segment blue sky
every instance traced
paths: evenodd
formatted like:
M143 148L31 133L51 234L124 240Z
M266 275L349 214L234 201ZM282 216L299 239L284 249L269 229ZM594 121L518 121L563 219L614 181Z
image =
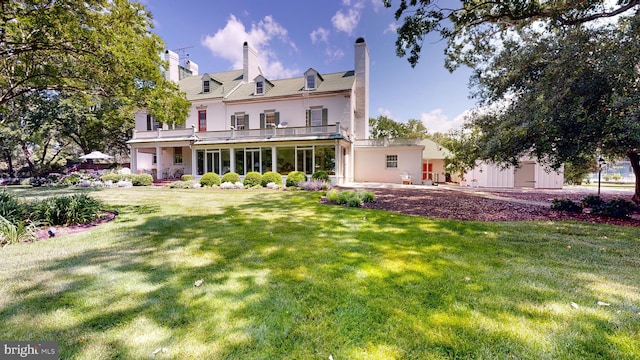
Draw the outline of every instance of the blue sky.
M168 48L198 64L200 73L222 71L242 68L242 45L245 40L259 52L261 67L267 78L274 79L299 76L310 67L322 73L327 73L354 69L354 42L359 37L365 37L370 53L370 118L384 115L402 123L410 119L422 120L430 132L444 131L461 126L463 113L475 106L475 101L469 98L468 80L471 71L461 68L452 74L444 68L443 42L433 41L424 44L420 63L413 69L406 60L395 55L395 32L394 9L383 8L381 0L280 0L262 1L240 0L227 1L199 0L140 0L153 15L155 25L154 32L162 38Z

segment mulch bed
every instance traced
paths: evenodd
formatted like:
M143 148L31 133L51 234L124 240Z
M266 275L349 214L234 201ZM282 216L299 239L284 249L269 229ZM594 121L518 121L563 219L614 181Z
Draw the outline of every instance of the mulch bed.
M491 222L500 221L550 221L573 220L578 221L640 227L640 220L635 213L632 219L619 219L604 217L583 213L574 213L562 211L551 210L550 206L554 198L567 198L579 202L587 193L571 193L560 191L527 191L523 192L511 191L488 191L483 188L480 192L505 199L489 198L471 191L466 191L442 189L435 190L404 188L372 188L366 189L375 193L377 201L373 203L367 203L362 207L419 216L447 219ZM603 200L609 200L617 196L609 194L602 194ZM534 203L523 203L528 200Z
M106 212L105 210L99 219L89 224L83 224L64 226L55 226L55 237L86 231L90 230L100 225L108 222L114 220L117 214L113 212ZM38 240L42 240L50 238L48 231L51 227L47 227L37 230L37 236Z

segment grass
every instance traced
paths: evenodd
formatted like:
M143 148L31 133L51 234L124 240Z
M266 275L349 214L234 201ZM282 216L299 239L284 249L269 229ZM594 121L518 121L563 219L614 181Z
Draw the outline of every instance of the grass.
M91 231L29 244L11 245L0 251L0 340L50 340L59 342L62 359L192 359L328 359L446 359L450 358L519 359L640 359L640 230L633 228L566 222L488 223L436 220L370 210L318 204L319 193L270 191L170 190L153 188L106 189L92 194L120 212L116 220ZM23 190L22 196L42 197L38 190ZM205 280L200 287L193 286L198 279ZM599 300L611 306L597 306Z

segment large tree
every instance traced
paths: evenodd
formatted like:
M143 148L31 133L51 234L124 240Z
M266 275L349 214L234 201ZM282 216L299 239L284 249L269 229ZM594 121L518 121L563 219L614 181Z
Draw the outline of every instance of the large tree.
M141 4L124 0L0 0L0 107L12 99L34 92L47 90L69 93L73 92L119 99L130 105L145 106L155 108L161 122L184 122L189 106L176 85L166 80L159 70L165 65L159 55L165 48L160 38L151 32L152 18ZM166 108L167 103L175 106Z
M416 119L410 119L405 123L399 122L382 115L377 118L370 118L369 121L371 136L372 139L393 138L418 138L422 139L426 137L427 129L421 121Z
M476 86L475 98L489 110L477 113L466 126L479 134L478 158L492 160L500 163L515 164L523 154L532 154L556 169L565 162L580 166L600 155L612 157L626 156L631 162L636 178L634 201L640 202L640 86L640 17L638 1L621 1L607 9L606 1L500 1L463 1L460 9L440 9L434 1L402 1L396 15L400 18L405 14L403 27L398 30L398 55L405 55L408 48L411 52L410 64L417 65L424 36L435 32L448 41L447 65L451 70L464 63L474 69L473 82ZM591 21L621 14L625 15L605 22ZM412 5L415 12L407 14Z

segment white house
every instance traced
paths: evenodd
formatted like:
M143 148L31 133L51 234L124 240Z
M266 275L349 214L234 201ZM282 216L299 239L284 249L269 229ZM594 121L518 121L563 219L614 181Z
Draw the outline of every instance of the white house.
M245 42L243 46L244 56L243 69L221 72L198 74L198 65L190 61L180 66L178 55L168 50L164 56L169 65L166 74L167 78L178 83L193 105L185 125L171 128L154 120L153 114L142 111L135 114L136 125L132 139L128 141L131 148L131 169L137 173L148 172L158 179L176 178L183 174L193 174L196 178L207 172L223 174L232 170L242 176L251 171L264 172L275 171L285 175L295 170L311 175L316 171L323 170L329 172L333 185L356 181L400 182L404 172L420 176L421 157L423 146L414 141L378 142L369 140L369 54L365 39L358 38L354 45L355 69L332 73L322 73L311 67L300 77L276 80L265 77L259 68L255 51Z

